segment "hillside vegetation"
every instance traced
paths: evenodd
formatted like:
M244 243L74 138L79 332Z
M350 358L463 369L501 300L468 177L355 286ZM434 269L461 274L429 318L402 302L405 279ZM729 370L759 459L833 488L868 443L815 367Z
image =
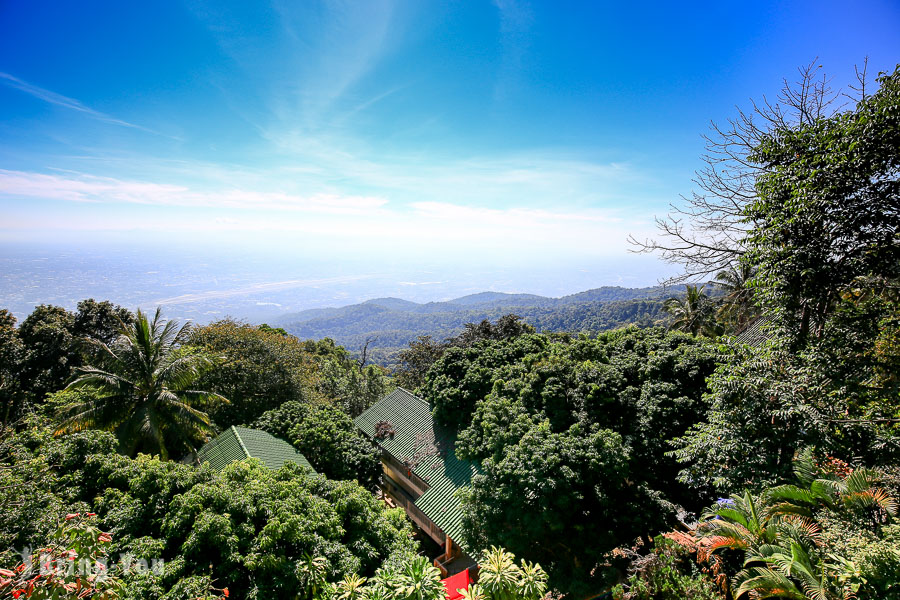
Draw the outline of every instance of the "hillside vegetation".
M900 80L900 66L846 105L830 108L828 89L805 70L799 91L788 86L781 105L761 105L720 132L728 169L715 157L700 184L706 192L689 198L690 230L661 220L661 238L644 246L683 266L690 281L715 280L715 288L688 284L680 294L605 288L558 300L488 293L425 306L393 299L305 314L311 335L333 321L355 336L374 330L372 322L432 333L409 340L393 370L358 359L331 339L303 340L282 329L223 320L204 327L185 326L107 302L83 301L75 312L41 304L21 323L0 309L0 599L93 598L153 599L443 600L446 594L431 553L423 552L408 516L379 499L380 451L356 429L353 419L399 384L428 401L443 439L417 442L477 463L479 473L455 492L463 511L462 541L481 566L480 581L464 590L464 600L541 600L547 592L573 600L609 597L619 600L900 600ZM306 455L316 472L292 463L271 471L253 459L234 461L220 471L195 463L191 451L231 425L251 425L281 438ZM667 327L625 327L593 334L577 323L602 323L596 312L642 303L667 315ZM129 568L135 557L158 560L156 570Z
M559 298L552 298L529 294L510 294L494 292L484 292L447 301L421 304L395 298L382 298L339 308L314 309L286 315L277 320L276 324L297 337L317 339L328 337L356 353L368 343L368 357L375 362L387 366L397 365L397 353L419 337L426 335L438 340L458 335L467 323L495 320L506 314L516 314L539 331L600 332L631 324L642 326L664 323L668 317L663 310L663 300L683 291L684 285L665 288L660 286L645 288L602 287Z

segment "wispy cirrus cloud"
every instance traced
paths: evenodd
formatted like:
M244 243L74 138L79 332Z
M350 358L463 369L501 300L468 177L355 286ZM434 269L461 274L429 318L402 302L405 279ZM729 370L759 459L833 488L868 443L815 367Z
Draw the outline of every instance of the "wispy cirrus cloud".
M214 191L193 189L187 186L136 181L81 174L58 175L17 171L0 170L0 196L89 203L117 203L222 209L313 212L335 214L370 214L387 203L386 199L370 196L359 196L318 193L306 196L277 192L263 192L234 188Z
M156 131L109 115L94 109L73 98L68 97L35 85L18 78L8 73L0 72L0 83L14 89L18 90L42 101L78 112L98 121L142 131L156 135L164 135Z
M275 239L293 240L333 252L394 253L414 248L417 254L462 254L551 255L574 252L580 255L620 254L627 233L642 233L645 225L614 209L560 207L556 209L517 205L498 208L446 201L388 202L384 197L323 194L304 195L280 192L262 192L244 188L213 189L101 177L75 173L53 174L0 170L0 201L5 200L13 228L20 231L35 230L48 234L58 230L157 231L172 234L211 234L231 244L269 243ZM52 213L37 209L40 201L57 202ZM28 199L30 208L22 215L17 201Z

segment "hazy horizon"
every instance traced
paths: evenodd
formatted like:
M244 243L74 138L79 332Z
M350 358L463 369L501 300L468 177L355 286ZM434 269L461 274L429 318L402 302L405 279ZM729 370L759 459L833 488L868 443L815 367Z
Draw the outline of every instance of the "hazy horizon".
M286 255L274 260L258 255L179 249L151 254L141 247L99 246L92 251L74 251L61 245L20 245L13 247L0 244L0 304L21 320L38 304L56 304L72 310L79 301L91 297L100 300L109 300L132 309L162 307L167 317L205 322L228 316L255 322L311 308L338 307L382 297L395 297L418 302L443 301L474 293L491 291L559 297L602 286L643 287L656 285L658 269L654 259L644 256L632 256L627 267L621 263L570 265L565 268L550 263L466 265L432 264L417 261L381 265L380 269L372 271L365 260L342 261L338 264L314 258Z

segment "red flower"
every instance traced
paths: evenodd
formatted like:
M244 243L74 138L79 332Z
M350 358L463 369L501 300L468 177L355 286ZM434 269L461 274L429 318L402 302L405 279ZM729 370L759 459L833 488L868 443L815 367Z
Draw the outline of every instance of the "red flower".
M65 518L67 521L79 516L80 516L80 513L68 513Z
M86 513L86 517L95 517L96 515L96 513L90 512L88 513Z
M229 591L227 587L223 589L223 596L227 598L228 596L229 598Z
M102 533L98 538L99 541L104 542L110 542L113 540L112 539L110 535L106 533Z
M18 599L25 591L24 589L17 589L12 592L12 595L14 599Z

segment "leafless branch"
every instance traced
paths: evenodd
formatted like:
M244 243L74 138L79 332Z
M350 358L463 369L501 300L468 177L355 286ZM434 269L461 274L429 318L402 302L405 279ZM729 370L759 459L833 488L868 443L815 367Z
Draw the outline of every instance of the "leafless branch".
M774 100L763 97L760 102L752 101L750 110L737 109L737 116L721 124L711 123L709 133L704 135L705 151L701 158L705 166L697 171L693 180L696 190L688 197L682 197L680 203L671 205L669 215L655 218L659 237L642 240L629 236L633 253L655 253L666 262L682 265L683 272L662 282L668 284L705 281L714 275L735 265L745 253L747 235L756 224L746 216L746 209L756 198L756 184L759 176L772 167L753 160L754 150L766 139L788 129L808 126L834 110L833 104L840 94L834 92L817 59L798 70L800 76L793 83L785 78L781 90ZM865 80L865 68L860 79Z

